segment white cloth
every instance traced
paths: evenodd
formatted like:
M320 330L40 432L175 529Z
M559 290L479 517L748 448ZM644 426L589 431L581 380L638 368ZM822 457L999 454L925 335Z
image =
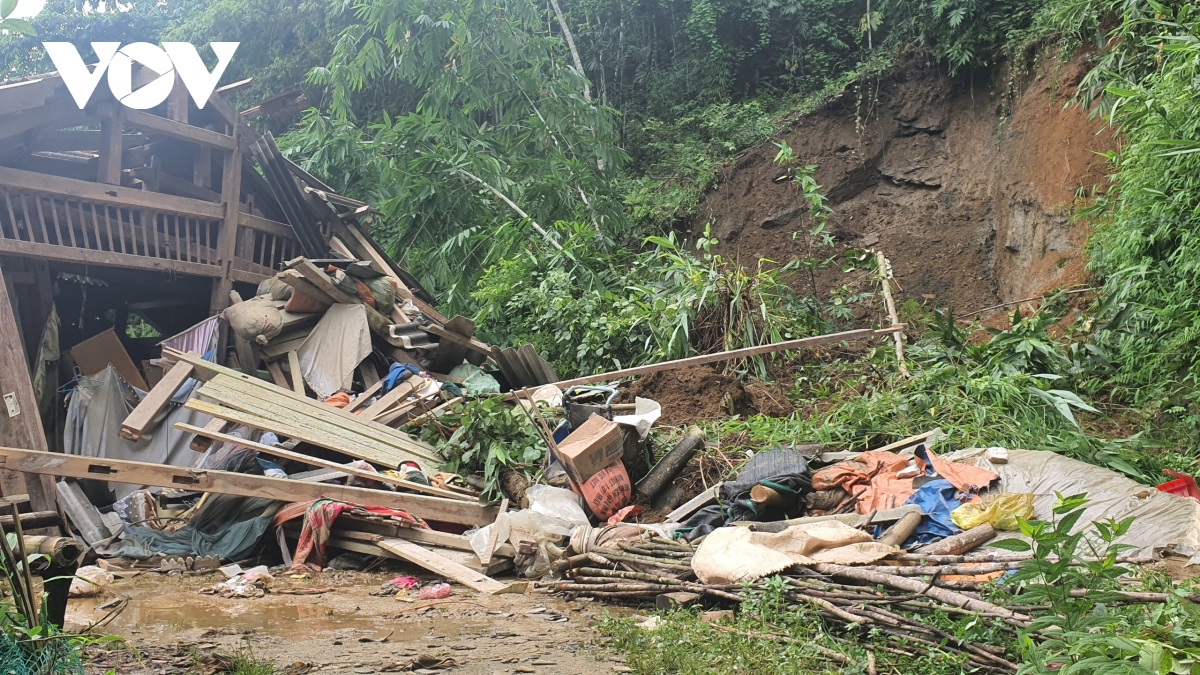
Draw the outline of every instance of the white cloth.
M303 379L322 400L342 389L350 388L355 368L371 353L371 340L365 305L335 304L329 308L297 351Z

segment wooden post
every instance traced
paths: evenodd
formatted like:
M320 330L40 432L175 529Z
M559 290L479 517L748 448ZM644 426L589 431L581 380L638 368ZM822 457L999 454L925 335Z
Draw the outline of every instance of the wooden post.
M123 148L122 140L121 106L115 102L110 102L102 113L101 122L101 147L97 172L97 182L112 185L121 185L121 165Z
M229 294L233 287L230 276L232 264L236 251L240 205L242 155L238 145L239 127L233 129L234 137L234 149L225 153L222 177L221 195L225 212L217 246L219 263L223 272L222 277L213 281L213 290L210 303L210 311L215 313L227 307L229 302Z
M2 269L0 269L0 400L0 437L11 443L38 451L48 451L48 444L38 411L30 374L21 340L17 332L17 314L12 305ZM57 510L53 480L48 477L25 475L6 470L0 472L0 491L3 495L28 494L34 511Z
M890 322L897 326L900 322L890 287L888 261L882 252L876 250L876 258L886 307ZM900 374L906 378L911 377L904 359L903 348L903 340L900 332L892 333Z

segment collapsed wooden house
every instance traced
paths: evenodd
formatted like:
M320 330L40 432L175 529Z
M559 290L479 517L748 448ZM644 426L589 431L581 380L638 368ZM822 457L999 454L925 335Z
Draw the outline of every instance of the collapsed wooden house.
M473 326L466 320L450 325L416 281L386 256L370 237L371 207L341 195L282 155L270 135L262 136L246 123L265 108L238 113L227 98L250 81L220 87L200 109L177 80L173 93L158 108L142 111L124 107L100 86L86 108L78 109L61 78L53 74L0 85L0 333L0 392L7 406L0 416L0 445L37 450L58 450L53 415L62 414L54 393L78 371L70 361L70 348L111 329L133 362L145 366L125 377L148 389L156 378L148 372L163 337L135 338L129 327L147 325L159 336L172 336L223 310L236 298L254 296L259 283L283 270L291 260L336 258L360 261L393 278L405 308L380 319L396 360L411 360L417 350L435 351L442 343L462 361L464 351L484 352L491 349L471 337ZM27 494L35 511L55 509L54 487L49 477L0 470L0 490L4 495ZM43 362L60 358L69 360L58 378L46 373ZM226 354L227 331L220 332L219 356ZM418 329L391 331L394 324Z

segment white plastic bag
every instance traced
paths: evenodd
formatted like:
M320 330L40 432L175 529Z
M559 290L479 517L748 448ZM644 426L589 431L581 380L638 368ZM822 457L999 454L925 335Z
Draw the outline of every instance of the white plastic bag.
M572 491L543 485L536 485L528 488L526 494L530 502L530 508L518 511L505 513L498 516L495 523L479 529L469 535L468 540L474 551L481 558L488 553L488 547L493 529L498 527L497 544L507 542L518 548L522 542L531 542L537 545L533 555L518 555L513 561L521 574L529 578L539 578L549 571L551 561L558 558L564 551L566 542L576 527L589 524L578 497Z
M527 488L526 495L530 503L529 511L578 525L583 524L588 524L588 517L582 506L580 498L569 490L545 485L535 485Z
M89 566L79 567L71 583L68 596L72 598L93 597L103 592L115 581L115 577L108 571L96 566Z

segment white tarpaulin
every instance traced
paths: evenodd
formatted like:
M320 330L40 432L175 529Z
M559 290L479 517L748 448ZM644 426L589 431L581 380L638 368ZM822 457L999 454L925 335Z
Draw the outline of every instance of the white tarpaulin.
M182 432L173 427L177 421L202 427L212 420L210 416L170 404L135 443L119 436L121 424L145 394L123 382L113 366L109 365L102 371L90 377L81 377L69 396L63 443L65 453L90 457L136 461L177 466L192 466L202 457L190 449L192 434ZM104 506L139 489L138 485L110 482L107 494L95 485L104 486L104 481L84 481L84 488L93 503Z
M355 368L372 353L371 340L365 305L335 304L328 309L309 335L297 350L303 379L322 400L342 389L350 388Z
M896 551L894 546L876 542L870 534L836 520L795 525L777 533L756 532L744 527L721 527L709 533L696 551L691 566L703 584L724 584L750 581L776 573L797 564L805 565L818 563L861 564L877 561Z
M1008 463L993 464L985 457L986 447L964 450L945 456L945 460L966 462L999 474L1000 480L992 489L996 491L1034 494L1035 518L1050 521L1057 493L1067 496L1085 493L1090 500L1076 530L1098 520L1135 517L1133 527L1117 542L1135 547L1129 554L1145 556L1153 555L1155 549L1173 547L1175 551L1190 556L1200 555L1200 502L1159 491L1152 486L1144 485L1111 470L1046 451L1008 450ZM999 537L1013 537L1014 533L1003 533Z

